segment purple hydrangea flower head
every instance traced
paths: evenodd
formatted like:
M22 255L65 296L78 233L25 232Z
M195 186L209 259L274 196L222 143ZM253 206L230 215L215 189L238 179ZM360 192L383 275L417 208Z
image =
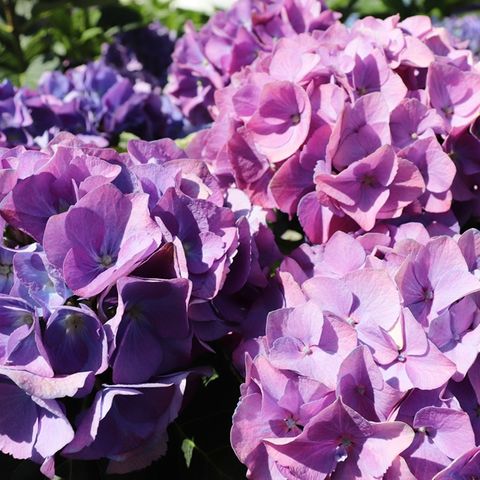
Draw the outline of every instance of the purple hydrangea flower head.
M453 35L463 42L468 42L468 47L474 54L478 55L480 52L480 20L478 14L467 14L467 15L447 17L440 22L440 25L446 29Z
M382 20L368 18L356 21L348 28L336 22L325 30L287 35L272 45L271 50L260 51L256 60L246 68L232 75L230 83L215 94L215 106L209 108L214 120L211 128L201 133L194 143L194 150L226 184L246 191L253 203L268 209L277 208L291 216L297 215L308 239L316 244L324 242L336 231L359 232L370 231L380 224L399 224L403 221L423 221L425 211L446 224L446 214L457 201L469 202L467 211L455 208L462 226L480 211L476 206L475 190L480 180L476 150L475 123L478 106L474 86L480 78L471 54L460 45L450 41L443 29L434 27L428 19L416 18L400 22L398 15ZM260 9L262 20L281 10L285 3ZM459 138L471 135L468 147ZM383 31L388 41L379 40L378 31ZM465 150L473 150L465 162ZM177 65L185 68L186 57ZM202 65L199 51L196 65Z

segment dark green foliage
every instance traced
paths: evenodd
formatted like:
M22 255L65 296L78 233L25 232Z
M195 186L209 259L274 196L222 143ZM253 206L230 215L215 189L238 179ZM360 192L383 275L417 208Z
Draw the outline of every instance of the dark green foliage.
M206 16L195 12L173 11L169 6L170 0L152 0L145 2L121 2L117 0L0 0L0 80L8 78L17 85L34 86L42 72L54 69L64 69L88 62L98 57L103 43L111 41L114 34L123 29L127 29L146 25L155 20L159 20L168 27L179 32L187 20L192 20L197 26L206 21Z
M371 15L381 17L386 17L396 13L400 14L402 18L413 15L424 14L434 16L440 18L454 14L458 14L477 9L480 9L480 2L476 2L471 0L326 0L329 7L335 10L342 12L346 18L353 14L361 16L361 17Z

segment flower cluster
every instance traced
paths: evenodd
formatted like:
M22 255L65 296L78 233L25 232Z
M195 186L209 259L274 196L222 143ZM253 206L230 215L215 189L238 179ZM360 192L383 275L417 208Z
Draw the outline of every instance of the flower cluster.
M145 140L152 140L165 137L175 138L183 134L185 123L181 114L162 91L173 45L171 35L157 23L148 27L127 32L118 36L115 43L105 48L101 59L63 72L58 71L46 72L40 79L35 89L13 87L9 81L4 81L0 86L0 145L7 147L21 145L43 147L60 131L68 131L100 146L115 144L121 132L129 132Z
M277 208L292 216L297 214L308 239L315 243L323 243L336 231L371 231L377 224L446 217L442 221L452 222L452 199L458 202L458 219L462 224L479 213L478 194L480 138L477 118L480 107L480 76L470 51L460 49L444 29L434 28L427 17L413 17L400 22L396 15L385 20L370 18L357 21L350 29L338 23L323 31L286 38L279 41L271 53L261 54L257 61L232 77L232 83L216 94L217 117L211 129L200 133L197 139L203 157L226 184L234 184L248 193L253 202L267 208Z
M269 313L265 334L246 356L246 379L241 388L242 396L233 418L232 444L240 460L247 465L249 478L276 479L379 479L414 478L419 480L467 478L469 473L478 473L480 467L479 378L480 323L479 232L471 229L460 236L434 236L420 223L407 223L376 234L367 234L357 237L338 231L325 245L301 247L282 263L280 271L285 290L286 307Z
M176 43L170 75L168 92L187 118L195 125L210 123L215 92L230 83L232 75L243 67L251 64L261 52L270 52L279 38L294 36L300 33L327 29L340 15L327 9L324 0L238 0L231 9L225 12L218 12L197 33L192 24L185 25L185 35Z
M448 17L442 20L440 24L450 32L464 42L474 54L479 55L480 53L480 16L476 14L467 14L469 15Z
M252 207L246 195L234 189L224 191L202 161L191 158L171 140L130 141L127 154L83 143L71 134L62 133L43 150L3 149L0 154L0 211L5 237L0 249L0 407L10 412L0 418L1 452L42 463L42 472L52 478L54 474L54 456L58 452L71 459L109 459L108 472L121 473L141 468L166 452L166 427L179 415L187 380L208 373L204 368L194 368L195 361L207 353L206 341L216 339L234 331L240 338L261 335L267 312L282 306L283 298L276 280L270 277L271 264L282 259L272 246L274 239L265 224L265 211ZM78 397L84 407L79 413ZM76 411L75 425L69 423Z

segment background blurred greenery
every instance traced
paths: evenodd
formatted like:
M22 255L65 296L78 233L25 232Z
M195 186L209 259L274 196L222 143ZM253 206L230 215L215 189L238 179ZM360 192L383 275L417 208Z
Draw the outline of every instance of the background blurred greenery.
M17 85L34 86L43 71L55 69L63 69L85 63L99 56L102 43L111 41L114 35L119 31L145 25L155 20L159 20L171 29L181 34L182 27L189 18L198 26L205 22L208 17L198 12L171 8L171 0L0 0L0 79L8 78ZM470 0L327 0L330 7L343 13L344 17L374 15L384 17L398 12L403 16L421 13L433 15L439 18L457 13L461 13L480 7L480 5Z
M111 40L115 34L120 31L145 25L157 19L171 29L180 33L182 27L188 18L198 26L208 19L202 13L171 9L169 0L126 1L110 0L0 0L0 79L8 78L15 84L33 86L42 72L58 68L63 69L85 63L99 56L102 44Z
M472 11L476 9L480 9L480 3L470 0L327 0L327 2L332 9L342 12L347 17L353 14L361 17L369 15L384 17L398 13L403 17L420 14L430 15L440 19L446 16L465 13Z

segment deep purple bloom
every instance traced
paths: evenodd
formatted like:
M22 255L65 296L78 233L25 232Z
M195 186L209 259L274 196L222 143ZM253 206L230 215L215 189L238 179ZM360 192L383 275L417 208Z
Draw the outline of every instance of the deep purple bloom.
M187 365L191 355L191 331L187 316L188 303L190 298L191 286L189 281L181 278L169 280L152 280L131 277L118 280L117 287L119 295L116 315L106 324L113 337L113 351L111 355L114 383L135 383L148 381L154 376L172 371Z
M61 307L55 310L48 320L43 337L44 345L52 368L57 375L67 375L79 372L91 372L95 374L101 374L107 367L107 338L102 324L93 311L82 304L82 308L68 307Z
M196 372L186 372L168 377L159 377L155 383L124 385L105 385L97 394L93 404L80 419L74 438L64 449L62 453L71 458L90 459L109 458L108 473L125 473L146 467L153 461L165 454L167 447L167 427L177 417L182 401L187 379L191 373L196 375Z

